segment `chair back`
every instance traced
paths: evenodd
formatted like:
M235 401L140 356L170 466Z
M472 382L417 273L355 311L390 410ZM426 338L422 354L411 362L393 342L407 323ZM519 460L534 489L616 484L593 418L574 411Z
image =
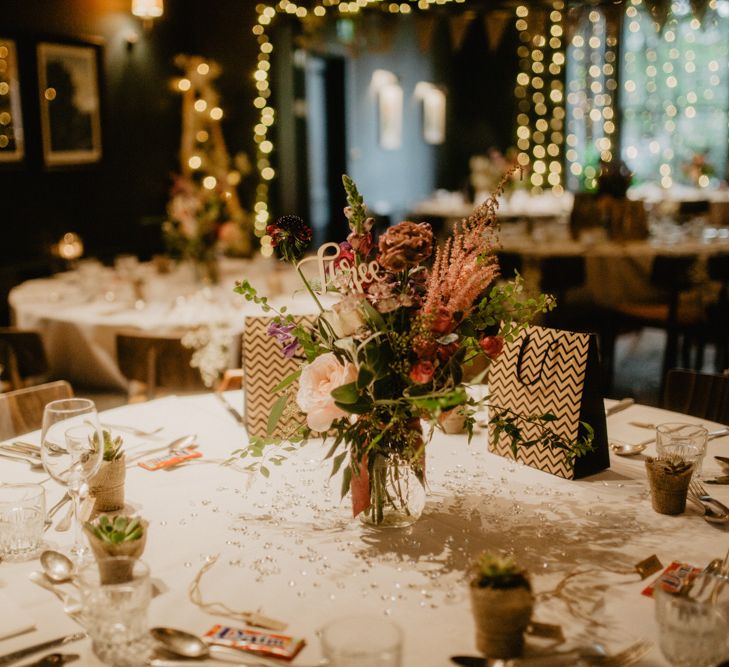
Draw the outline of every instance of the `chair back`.
M42 340L38 332L2 327L0 333L0 377L10 383L12 389L20 389L23 385L23 379L33 376L41 376L48 373L48 362Z
M117 360L120 370L126 379L146 383L146 395L148 399L155 396L157 388L161 387L173 390L190 391L206 389L198 370L191 366L193 350L183 347L180 335L168 335L152 336L129 332L117 334L116 341Z
M724 424L729 424L729 376L725 375L702 373L688 370L674 369L667 372L664 399L664 407L669 410Z
M51 401L73 397L73 391L70 384L64 380L49 383L7 392L0 394L0 440L8 439L41 428L45 405Z
M566 294L569 289L580 287L584 285L586 278L585 256L577 255L555 255L542 258L540 265L540 291L556 295L558 304L564 302Z

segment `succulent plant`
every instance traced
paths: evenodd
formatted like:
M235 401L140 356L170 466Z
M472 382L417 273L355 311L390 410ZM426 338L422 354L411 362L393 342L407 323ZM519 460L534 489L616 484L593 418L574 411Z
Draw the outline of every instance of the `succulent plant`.
M102 515L94 522L87 522L85 525L89 531L101 540L109 544L115 545L140 539L144 532L144 527L141 521L138 517L131 517L119 516L112 518L106 515Z
M113 438L109 430L104 429L102 432L103 434L104 446L103 461L114 461L120 459L123 453L122 451L123 441L121 435ZM98 439L95 434L93 440L95 448Z
M473 567L474 573L472 585L481 588L488 587L502 589L523 587L531 591L531 586L525 570L517 565L511 557L498 556L484 551L478 558Z
M646 462L656 470L668 475L680 475L685 473L693 467L693 462L685 459L679 455L672 454L656 458L648 458Z

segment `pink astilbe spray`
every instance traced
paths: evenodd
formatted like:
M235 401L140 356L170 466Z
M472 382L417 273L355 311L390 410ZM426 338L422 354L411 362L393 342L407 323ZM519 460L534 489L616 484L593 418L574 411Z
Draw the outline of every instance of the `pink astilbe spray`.
M436 320L452 319L455 313L461 313L466 318L476 305L478 298L500 273L495 253L498 243L496 237L498 198L517 166L506 173L492 195L474 210L470 216L457 224L451 237L436 252L434 263L427 284L426 293L421 313L427 327L427 320Z

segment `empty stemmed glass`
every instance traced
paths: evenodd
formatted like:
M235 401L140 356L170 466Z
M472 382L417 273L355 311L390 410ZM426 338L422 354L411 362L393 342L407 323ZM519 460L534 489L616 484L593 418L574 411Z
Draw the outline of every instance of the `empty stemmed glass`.
M67 487L74 504L74 543L71 549L71 555L77 563L81 563L89 552L89 548L83 542L80 515L81 500L88 494L88 480L99 468L103 455L103 437L95 404L90 399L72 398L53 401L45 406L43 418L41 442L41 455L43 464L46 470L55 481Z

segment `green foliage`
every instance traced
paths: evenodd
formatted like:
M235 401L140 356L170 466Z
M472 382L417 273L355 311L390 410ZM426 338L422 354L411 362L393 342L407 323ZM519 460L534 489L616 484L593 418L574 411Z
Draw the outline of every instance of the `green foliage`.
M347 198L347 201L351 209L350 224L354 232L360 234L364 232L364 223L367 217L367 214L363 199L354 182L347 174L342 176L343 184Z
M108 544L115 545L140 539L144 533L144 527L141 521L138 517L131 517L119 516L112 518L106 515L102 515L94 522L86 522L85 527L99 539Z
M104 429L102 430L104 445L103 460L109 462L120 459L123 454L122 448L123 444L123 440L120 435L113 439L109 430ZM96 449L98 445L98 438L95 432L92 440L94 449Z
M474 575L472 585L482 588L488 587L502 589L521 587L532 590L525 570L517 565L513 559L484 552L478 558L473 566Z

